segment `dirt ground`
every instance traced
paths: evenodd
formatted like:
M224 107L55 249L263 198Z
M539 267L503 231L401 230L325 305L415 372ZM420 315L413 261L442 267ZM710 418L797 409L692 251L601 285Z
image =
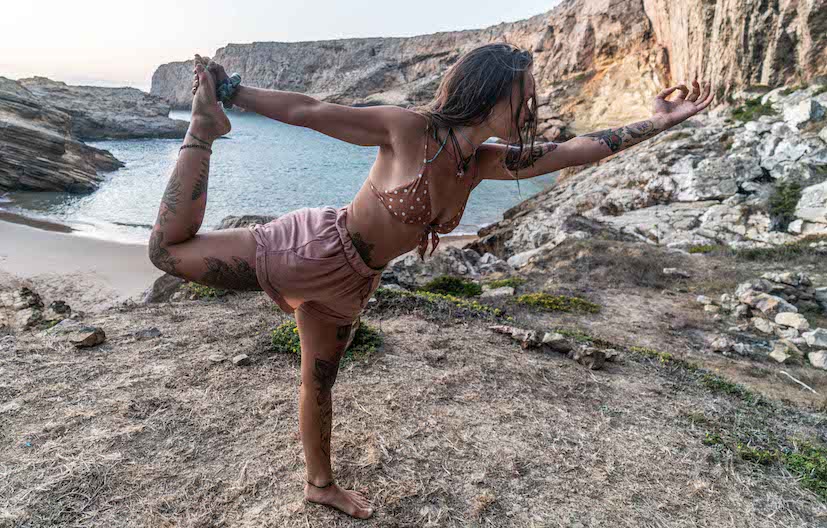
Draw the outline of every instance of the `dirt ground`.
M703 443L708 432L763 432L827 440L825 413L803 392L770 374L755 378L755 389L773 398L769 407L708 389L682 369L627 352L603 370L591 371L557 353L521 349L515 340L488 330L489 320L435 317L413 309L399 315L373 303L362 318L381 332L385 344L369 359L344 366L334 388L333 466L338 483L364 492L374 504L375 516L366 522L302 500L304 461L297 429L299 358L271 350L269 331L286 318L263 293L244 293L213 299L111 308L86 314L83 321L105 329L107 342L90 349L75 349L58 338L31 332L0 336L0 526L262 526L285 527L335 526L796 527L827 526L827 507L781 465L765 466L744 461L728 449ZM625 346L638 345L703 359L743 378L756 367L745 360L717 357L702 350L703 335L716 325L688 304L697 292L662 293L662 288L605 289L595 277L556 286L581 291L604 308L595 315L547 314L512 311L516 325L578 329ZM232 357L244 352L252 363L236 367L229 361L212 362L210 356ZM827 394L826 379L811 368L813 386ZM155 327L159 337L140 338L134 333ZM554 276L548 273L533 278L532 288Z

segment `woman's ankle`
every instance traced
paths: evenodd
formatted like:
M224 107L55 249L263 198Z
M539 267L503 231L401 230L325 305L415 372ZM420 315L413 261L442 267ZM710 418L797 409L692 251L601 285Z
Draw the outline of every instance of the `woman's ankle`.
M187 131L187 136L195 140L200 144L211 147L216 138L212 137L207 133L203 131L191 129Z

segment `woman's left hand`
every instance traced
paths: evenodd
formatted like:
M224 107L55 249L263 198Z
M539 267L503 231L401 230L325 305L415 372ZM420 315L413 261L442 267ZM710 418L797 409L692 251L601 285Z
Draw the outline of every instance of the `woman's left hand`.
M695 79L692 83L692 91L684 84L667 88L656 96L654 104L654 115L659 115L671 126L679 123L703 110L712 102L714 95L709 82L704 82L702 90L699 82ZM676 90L680 91L678 95L673 101L667 101L666 97Z

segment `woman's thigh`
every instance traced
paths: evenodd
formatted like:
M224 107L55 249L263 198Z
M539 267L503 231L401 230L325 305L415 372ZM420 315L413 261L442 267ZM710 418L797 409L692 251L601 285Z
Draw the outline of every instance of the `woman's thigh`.
M248 228L229 229L199 233L187 241L164 247L158 239L150 239L149 256L158 267L183 279L218 288L240 290L261 290L256 274L256 240Z

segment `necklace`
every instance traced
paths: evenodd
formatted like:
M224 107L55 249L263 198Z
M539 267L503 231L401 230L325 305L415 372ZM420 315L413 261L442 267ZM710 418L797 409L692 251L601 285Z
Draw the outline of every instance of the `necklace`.
M471 154L466 158L461 158L461 166L458 170L457 177L460 178L464 176L465 171L470 163L471 159L473 159L476 153L479 146L475 146ZM473 144L461 130L457 129L460 135L465 139L468 144L473 146ZM460 157L462 157L461 150L460 152Z

